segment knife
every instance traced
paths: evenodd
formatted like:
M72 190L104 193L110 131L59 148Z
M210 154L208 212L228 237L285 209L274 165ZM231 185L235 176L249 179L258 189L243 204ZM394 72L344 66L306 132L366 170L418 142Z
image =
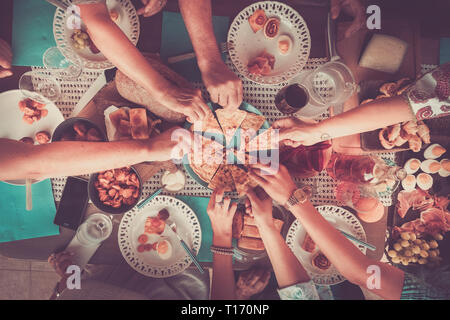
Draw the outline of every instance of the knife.
M63 1L55 0L45 0L49 3L57 7L58 8L63 9L61 10L66 11L68 9L68 5L62 2Z

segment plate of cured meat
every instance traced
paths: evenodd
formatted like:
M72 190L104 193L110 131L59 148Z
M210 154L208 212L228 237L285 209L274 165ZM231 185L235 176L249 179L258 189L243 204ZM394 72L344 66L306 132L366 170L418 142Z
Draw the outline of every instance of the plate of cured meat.
M308 28L305 21L298 12L286 4L274 1L263 1L252 4L241 11L231 24L228 35L228 49L232 62L241 74L252 81L262 84L278 84L289 80L299 73L305 65L310 53L311 40Z
M169 226L172 222L176 224L176 231L193 252L197 255L200 248L202 235L199 221L192 209L183 202L173 197L159 195L141 209L136 208L124 214L119 227L118 236L119 247L124 258L132 268L143 275L156 278L166 278L182 272L193 262L181 245L177 236Z

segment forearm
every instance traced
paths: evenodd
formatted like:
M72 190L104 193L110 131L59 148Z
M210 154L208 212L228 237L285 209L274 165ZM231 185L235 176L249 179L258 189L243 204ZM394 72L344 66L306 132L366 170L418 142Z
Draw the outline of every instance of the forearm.
M105 57L126 75L151 93L156 97L161 97L165 89L170 85L168 81L152 68L146 59L140 52L131 42L123 32L110 18L106 8L102 8L103 4L92 4L88 5L80 5L81 9L81 16L88 29L88 32L92 40Z
M288 287L297 283L306 282L310 280L309 276L299 261L287 245L279 232L275 228L273 225L268 227L259 227L259 230L274 271L278 284L280 288Z
M391 299L399 299L403 285L403 272L396 268L386 264L368 259L355 245L348 240L325 219L321 216L309 201L304 204L300 204L293 207L291 211L304 227L308 233L320 249L345 278L355 284L366 287L368 278L372 274L368 272L368 267L372 265L377 265L380 269L381 275L381 284L379 289L374 289L373 291L384 298Z
M197 57L197 60L200 70L207 68L209 64L213 63L217 61L221 61L221 56L217 44L213 29L212 18L211 0L198 0L194 1L190 0L179 0L180 10L182 15Z
M213 254L213 275L212 279L211 300L232 300L236 299L235 290L235 283L232 260L232 256L228 255ZM231 235L232 234L224 236L213 236L213 245L221 247L232 247L232 240Z
M151 140L137 140L110 142L72 142L68 141L51 143L44 145L28 145L14 140L0 139L0 162L1 166L0 175L0 180L32 178L38 179L52 177L86 174L114 168L118 168L146 161L158 160L154 152L151 148Z
M396 97L380 99L368 103L351 110L325 120L318 124L317 129L322 134L327 134L334 138L370 131L388 126L394 124L414 119L410 107L404 98L398 96Z

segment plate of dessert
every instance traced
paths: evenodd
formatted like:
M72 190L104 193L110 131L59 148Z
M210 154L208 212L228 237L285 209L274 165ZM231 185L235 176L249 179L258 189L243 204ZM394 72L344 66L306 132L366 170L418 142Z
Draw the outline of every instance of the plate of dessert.
M319 285L332 285L340 283L346 280L338 271L322 252L312 239L298 220L295 220L290 227L286 237L286 242L315 283ZM325 205L316 207L320 214L336 228L352 235L358 239L366 242L366 235L364 229L358 219L350 212L340 207L329 205ZM360 244L354 243L364 254L366 252L366 248Z
M201 244L201 232L199 220L193 210L183 202L173 197L159 195L141 209L136 208L124 214L119 226L118 237L119 247L124 258L130 266L138 272L149 277L160 278L170 277L180 273L192 264L192 260L183 248L176 234L169 226L172 222L176 224L176 231L194 253L198 254Z
M248 79L261 84L278 84L289 80L299 73L305 65L309 56L311 44L310 34L305 21L298 12L286 4L274 1L263 1L252 4L241 11L231 24L228 34L228 52L233 63L239 72Z
M79 56L83 62L84 68L102 70L113 68L113 64L100 52L91 39L88 33L85 25L78 16L80 10L76 10L74 6L70 6L68 10L56 9L53 22L53 30L55 41L58 47L67 50L69 60L71 54L75 54ZM110 17L124 33L135 46L138 42L140 30L140 23L135 8L130 0L107 0L106 5L108 9ZM63 49L62 52L67 52Z

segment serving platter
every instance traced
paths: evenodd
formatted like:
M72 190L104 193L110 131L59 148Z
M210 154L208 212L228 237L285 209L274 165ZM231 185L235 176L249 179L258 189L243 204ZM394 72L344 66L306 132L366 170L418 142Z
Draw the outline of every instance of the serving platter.
M22 120L23 113L19 108L18 103L27 97L23 94L21 90L10 90L0 94L0 108L2 112L2 116L0 118L0 138L5 138L15 140L19 140L24 137L30 137L34 140L35 134L40 131L46 131L52 136L54 131L64 119L63 115L56 105L51 101L42 96L38 98L46 104L45 108L48 110L47 116L41 118L41 119L30 124L26 123ZM25 185L25 180L18 179L20 180L15 180L5 181L5 182L16 185ZM33 183L38 182L37 180L33 180Z
M68 28L68 20L73 18L72 10L64 10L57 8L55 12L53 23L53 32L56 44L60 48L65 50L61 50L62 53L66 50L71 54L77 54L83 62L84 68L89 69L103 70L113 68L113 64L107 60L105 56L101 53L94 54L88 47L81 49L76 49L73 45L71 37L74 31ZM117 23L118 26L133 44L136 45L138 41L140 32L140 23L135 8L130 0L107 0L106 3L108 10L114 9L118 12L119 16ZM85 31L86 27L82 21L80 21L82 30Z
M150 251L138 252L137 248L139 244L138 237L144 233L144 227L147 217L156 217L160 210L165 209L169 212L169 220L176 223L178 233L192 251L197 255L200 248L202 235L199 221L193 210L182 201L170 196L165 196L159 195L141 209L135 208L125 213L120 223L118 233L118 242L120 250L124 258L130 266L138 272L146 276L157 278L164 278L173 276L180 273L186 269L192 262L189 256L182 247L175 233L166 225L164 231L160 236L152 235L155 242L159 239L163 239L167 240L171 243L173 251L171 257L166 260L161 259L155 251Z
M309 57L311 44L311 40L309 31L305 21L299 13L291 7L283 3L275 1L262 1L253 4L243 9L234 19L229 29L227 41L228 43L228 50L231 60L241 75L252 81L262 84L278 84L287 81L297 75L304 67ZM249 24L248 19L255 11L260 9L264 10L267 17L270 18L275 17L280 19L280 26L278 36L273 39L269 39L265 37L262 30L254 33ZM270 75L266 76L256 75L249 72L247 66L250 60L261 54L265 50L275 57L275 65ZM288 35L292 41L292 47L289 54L285 55L278 54L277 45L277 40L279 35Z
M191 167L189 162L188 155L185 155L183 159L183 164L184 168L188 173L197 183L206 188L208 188L209 183L200 178ZM243 102L239 108L240 109L252 113L259 115L263 114L255 107L249 104L250 103ZM240 129L238 129L233 140L235 144L229 147L239 149L240 139ZM270 126L269 122L266 120L261 127L259 131L261 131L269 128ZM220 106L216 104L208 103L207 105L213 110L217 110ZM190 123L186 122L184 126L187 130L191 127ZM222 141L225 141L225 138L223 136Z
M316 285L332 285L340 283L346 280L333 265L328 269L324 271L314 267L311 263L312 255L319 250L317 247L313 253L306 252L301 246L306 235L306 230L298 220L295 220L289 228L286 238L286 242L290 248L307 272ZM364 229L358 219L350 212L340 207L329 205L315 207L319 213L326 219L336 228L346 232L352 235L358 239L366 242L366 235ZM365 255L366 249L364 246L354 243L361 251Z

